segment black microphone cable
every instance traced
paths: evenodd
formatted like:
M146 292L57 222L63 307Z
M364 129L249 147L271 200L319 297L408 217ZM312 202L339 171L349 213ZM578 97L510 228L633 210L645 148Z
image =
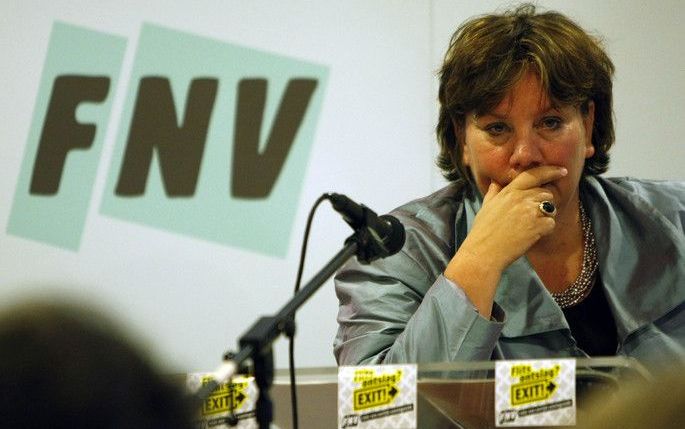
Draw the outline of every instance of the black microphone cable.
M295 318L295 314L293 313L288 332L289 342L289 364L290 386L292 413L292 425L293 429L298 429L298 413L295 370L294 351ZM328 199L328 195L324 194L318 198L310 210L307 221L303 238L297 275L293 294L297 294L300 288L310 231L314 215L318 207L324 200Z
M294 291L295 296L299 292L309 236L314 215L322 201L329 200L335 210L342 214L345 220L355 231L363 227L367 228L371 236L369 249L357 254L357 259L364 263L368 263L380 257L386 257L398 252L402 247L405 241L405 230L399 220L389 215L377 216L375 212L362 205L358 204L341 194L325 193L317 199L310 210L303 238L298 269ZM285 332L289 340L289 367L293 428L298 429L298 412L294 355L295 313L294 311L290 320L286 323Z

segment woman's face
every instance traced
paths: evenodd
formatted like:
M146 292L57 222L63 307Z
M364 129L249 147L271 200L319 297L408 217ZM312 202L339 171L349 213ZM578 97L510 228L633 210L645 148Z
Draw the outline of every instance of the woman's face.
M594 117L594 104L590 102L587 114L582 114L577 106L554 106L544 90L536 73L528 71L493 111L478 116L470 115L466 118L462 163L468 166L481 193L485 194L492 181L503 187L510 183L518 174L533 167L549 165L565 167L568 171L567 176L544 185L554 196L554 201L561 212L569 204L576 205L578 185L585 161L595 153L591 140Z

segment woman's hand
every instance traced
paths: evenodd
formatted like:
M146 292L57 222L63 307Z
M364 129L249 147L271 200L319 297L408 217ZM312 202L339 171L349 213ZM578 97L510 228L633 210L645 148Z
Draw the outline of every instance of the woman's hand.
M544 200L553 201L554 197L552 193L541 186L564 176L567 171L561 167L546 166L527 170L519 174L513 181L503 188L492 182L484 198L482 207L474 219L474 225L459 250L464 249L481 257L483 262L492 268L502 271L522 255L542 237L550 233L554 229L555 221L553 217L544 215L539 209L539 204Z
M543 215L538 206L544 200L553 201L553 194L541 186L567 175L566 169L554 166L541 166L524 171L503 188L492 181L484 198L482 206L475 218L474 223L468 235L446 268L444 275L462 288L482 315L489 317L496 288L502 273L508 266L521 256L542 237L552 232L555 226L555 217Z

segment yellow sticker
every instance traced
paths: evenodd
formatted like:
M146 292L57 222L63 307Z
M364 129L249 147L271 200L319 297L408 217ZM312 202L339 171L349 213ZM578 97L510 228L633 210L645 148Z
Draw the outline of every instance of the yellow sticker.
M417 368L416 364L390 365L348 366L338 367L338 429L365 429L394 428L417 429Z
M544 367L534 371L529 364L513 365L511 371L511 376L518 379L519 382L511 385L511 392L510 397L512 406L533 403L547 400L553 395L556 390L558 385L555 380L559 373L560 367L558 364L551 367Z
M248 380L243 378L236 378L230 383L222 384L217 387L204 402L202 410L202 415L209 415L228 412L231 410L238 412L247 399L247 394ZM202 382L203 385L212 380L211 376L203 377Z
M355 372L354 381L361 384L359 388L354 389L353 394L353 410L358 411L374 407L386 405L392 403L400 392L399 385L402 378L402 370L398 369L391 373L377 373L376 371L367 369L361 369Z
M511 426L523 427L528 426L575 426L576 408L575 385L575 376L576 360L568 358L563 359L543 359L500 361L495 362L495 423L496 427Z
M536 382L511 385L511 403L513 406L543 401L549 399L556 390L557 386L553 381L539 381L541 382Z

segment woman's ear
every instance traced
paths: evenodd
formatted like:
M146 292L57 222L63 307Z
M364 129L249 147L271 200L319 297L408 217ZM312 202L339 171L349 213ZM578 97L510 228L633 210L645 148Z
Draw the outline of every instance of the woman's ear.
M595 148L592 142L592 137L594 126L595 111L595 107L594 102L590 100L587 106L587 112L583 114L583 119L585 135L585 158L587 159L593 156L595 152Z
M468 152L464 146L464 144L462 143L460 143L460 148L462 155L462 164L466 167L470 167Z
M461 133L458 132L459 128L458 124L452 119L452 124L457 142L458 147L457 148L461 154L461 160L462 164L466 167L470 167L470 160L467 148L465 143L467 130L466 132L467 125L465 124Z

